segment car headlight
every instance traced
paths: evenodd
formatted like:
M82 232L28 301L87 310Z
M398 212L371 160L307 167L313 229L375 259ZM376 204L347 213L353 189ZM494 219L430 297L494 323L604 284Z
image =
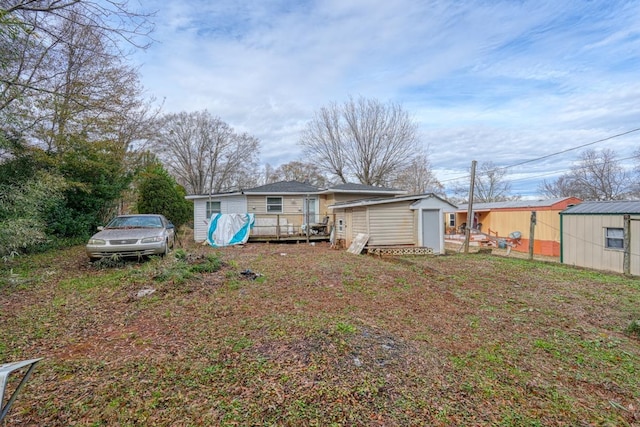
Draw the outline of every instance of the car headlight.
M151 237L142 239L141 243L149 243L160 242L164 241L164 237L160 236L154 236L156 237Z
M106 243L106 241L102 239L97 239L93 238L89 240L88 244L91 245L105 245Z

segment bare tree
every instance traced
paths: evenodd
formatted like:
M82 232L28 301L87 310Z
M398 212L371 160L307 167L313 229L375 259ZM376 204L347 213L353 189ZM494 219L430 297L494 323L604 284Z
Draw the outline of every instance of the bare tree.
M408 166L397 173L391 184L393 187L402 189L414 194L428 193L432 193L440 195L444 195L444 186L438 181L433 172L429 158L426 154L422 154L415 157Z
M632 178L633 173L626 170L616 158L616 152L610 149L604 149L600 151L590 149L583 152L579 157L579 162L568 172L551 183L544 183L540 191L547 195L572 196L587 200L599 201L614 200L621 200L633 196L636 183Z
M73 50L77 42L84 44L84 40L76 38L71 41L68 37L69 22L76 26L80 22L94 34L98 34L102 42L109 46L107 51L124 58L127 53L123 46L134 48L146 48L150 43L150 34L154 25L149 21L154 14L131 10L128 1L104 0L0 0L0 91L0 112L12 103L32 96L34 92L56 93L54 85L50 81L58 77L54 65L60 49Z
M60 149L69 134L85 135L87 140L109 140L117 143L125 151L133 141L144 137L154 113L143 99L137 72L125 64L122 57L111 52L103 34L86 23L86 18L70 10L68 19L62 22L61 34L65 34L65 43L50 56L51 62L44 70L49 72L51 76L46 83L49 92L36 91L30 99L38 108L31 111L32 117L25 122L30 124L30 134L45 145L49 151ZM28 113L21 116L27 119Z
M418 150L417 126L399 104L390 103L385 105L377 100L361 98L357 100L351 98L342 105L334 104L320 109L308 124L299 141L306 155L317 160L320 169L344 183L354 180L367 185L388 185L397 171L408 167Z
M308 182L310 184L320 188L325 188L329 186L330 182L326 176L322 173L320 169L316 164L297 161L291 161L291 162L281 165L270 173L267 178L267 182L290 181Z
M521 196L511 195L511 183L506 178L507 169L496 167L493 162L489 161L480 164L476 171L474 186L474 202L478 203L501 202L499 201L517 200ZM453 191L457 198L468 203L468 192L469 188L467 183L460 183L454 187Z
M559 177L554 181L549 181L545 180L539 185L538 190L539 193L544 196L550 198L578 197L577 190L569 176L565 174Z
M197 112L170 114L160 119L158 133L151 143L150 149L155 152L168 169L186 189L189 194L201 194L216 193L255 184L259 175L257 162L259 146L259 142L256 138L245 133L238 134L226 123L205 110Z
M477 202L493 202L511 200L519 197L511 195L511 183L505 179L507 170L503 168L498 168L491 162L481 163L476 175L474 195Z
M633 156L634 165L632 175L632 183L633 181L630 197L634 199L640 199L640 148L634 151Z

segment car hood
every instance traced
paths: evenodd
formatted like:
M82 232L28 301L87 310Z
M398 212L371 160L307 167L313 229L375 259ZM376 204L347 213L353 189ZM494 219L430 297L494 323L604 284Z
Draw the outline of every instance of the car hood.
M127 229L105 229L92 236L92 239L114 240L121 239L139 239L161 235L163 235L164 229L156 228L129 228Z

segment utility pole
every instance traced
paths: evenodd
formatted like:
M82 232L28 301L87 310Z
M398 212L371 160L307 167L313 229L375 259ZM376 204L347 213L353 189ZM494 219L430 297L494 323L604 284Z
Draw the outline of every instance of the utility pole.
M529 252L528 259L531 260L533 259L534 247L534 240L535 228L537 220L536 217L536 211L532 211L531 214L530 226L529 239Z
M475 173L477 161L473 160L471 166L471 174L470 181L469 198L467 216L467 225L465 229L464 253L467 254L469 253L470 236L470 229L473 224L473 203L474 195Z

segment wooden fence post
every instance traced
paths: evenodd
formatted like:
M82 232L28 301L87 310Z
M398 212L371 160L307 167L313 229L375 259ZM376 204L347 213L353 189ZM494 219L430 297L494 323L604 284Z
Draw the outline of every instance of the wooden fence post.
M533 259L534 247L534 237L535 233L536 217L536 211L532 211L531 214L530 226L529 239L529 252L528 259L531 260Z
M625 214L623 218L624 218L623 239L624 256L623 261L623 273L630 276L631 272L631 217L629 214Z

